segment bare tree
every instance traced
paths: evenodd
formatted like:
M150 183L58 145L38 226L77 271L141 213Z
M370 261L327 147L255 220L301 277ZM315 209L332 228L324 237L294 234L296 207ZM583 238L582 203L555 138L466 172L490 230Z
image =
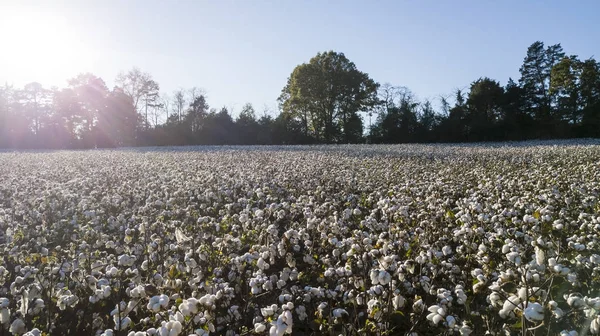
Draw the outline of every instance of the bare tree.
M193 103L196 99L198 97L201 95L202 95L206 96L205 91L206 90L197 87L193 87L188 90L189 98L190 103Z
M159 88L158 84L154 81L149 73L141 71L139 68L135 67L127 72L122 72L118 74L115 81L117 86L121 88L125 94L127 94L133 100L133 104L136 111L141 114L140 107L141 109L140 102L144 100L145 116L145 123L147 128L149 124L148 119L148 108L152 102L150 101L158 95Z
M148 112L148 108L150 108L156 112L156 106L160 105L159 98L159 85L153 80L149 80L146 85L144 92L145 112L145 121L147 129L149 126ZM156 125L156 117L155 119L155 127Z
M166 115L166 119L164 120L168 121L169 117L169 111L171 107L171 97L166 93L165 93L161 95L161 102L164 113Z
M183 113L184 107L186 103L186 99L184 90L180 88L173 93L173 98L174 108L177 113L178 118L178 122L180 122Z

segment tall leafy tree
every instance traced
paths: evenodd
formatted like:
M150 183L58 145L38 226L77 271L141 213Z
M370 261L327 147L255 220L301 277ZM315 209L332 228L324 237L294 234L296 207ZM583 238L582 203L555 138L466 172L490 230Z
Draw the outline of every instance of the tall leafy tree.
M297 66L289 77L287 85L283 89L279 99L283 112L294 118L298 118L305 126L305 133L314 136L318 141L333 142L339 141L346 142L354 140L358 124L356 114L361 111L366 111L376 106L378 84L371 79L367 74L358 70L353 62L346 58L344 53L330 52L319 53L308 62Z
M445 141L460 142L467 140L467 135L469 132L469 126L467 123L467 105L465 101L464 93L460 90L455 91L455 105L449 109L447 117L441 127L442 136Z
M569 121L573 125L578 125L581 121L580 94L579 80L581 68L581 63L576 56L563 57L557 64L553 66L551 72L550 93L557 98L557 119Z
M190 103L188 110L184 118L184 123L188 128L189 132L191 132L193 138L198 142L199 135L204 125L206 119L209 112L209 106L204 95L200 94Z
M525 90L510 78L504 89L504 98L502 104L502 113L501 122L502 126L500 131L502 135L502 139L509 140L523 140L529 138L533 127L533 117L527 113Z
M600 137L600 63L593 59L589 59L580 63L580 74L579 83L582 113L582 127L583 131L582 135L593 137Z
M486 77L479 79L471 84L470 91L468 95L467 102L468 107L467 110L466 121L468 129L467 139L471 141L494 140L496 130L496 126L502 115L501 111L502 107L504 91L503 87L496 81Z
M75 100L75 114L78 118L79 124L76 128L79 136L82 141L82 145L87 148L95 146L95 125L100 115L106 111L106 99L109 92L104 81L100 78L90 73L85 73L77 76L68 81L73 96L69 97Z
M33 133L39 138L40 133L42 126L42 122L47 114L49 113L49 104L51 101L50 91L46 89L39 82L33 82L25 85L23 89L20 92L20 96L26 117L28 118Z
M439 119L430 101L426 100L420 105L420 112L418 121L419 127L419 135L417 140L421 142L425 141L428 142L437 140L433 137L433 132L438 125Z
M555 116L553 112L553 107L555 106L556 94L550 93L551 70L565 55L560 44L552 45L544 49L544 42L537 41L528 48L526 56L520 69L521 77L519 81L524 90L528 108L537 121L539 131L537 135L544 136L548 136L554 127Z
M256 113L254 107L249 102L242 107L242 109L235 122L238 135L238 141L242 144L256 144L258 140L259 128L259 124L256 118Z
M116 88L108 94L106 98L106 109L98 116L98 120L96 124L96 146L101 147L130 146L137 144L136 140L138 128L141 126L140 117L135 108L131 97L125 93L120 88Z
M143 93L145 123L145 127L148 128L150 127L150 122L148 112L150 108L150 113L160 107L161 103L160 102L160 87L158 83L154 80L150 80L146 82L146 86Z

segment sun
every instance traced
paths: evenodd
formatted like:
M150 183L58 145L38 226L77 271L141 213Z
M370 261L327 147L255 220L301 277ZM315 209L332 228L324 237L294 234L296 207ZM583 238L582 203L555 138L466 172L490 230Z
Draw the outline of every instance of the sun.
M37 81L45 85L62 85L69 78L80 72L85 71L85 51L81 39L78 38L76 30L69 26L68 22L65 18L58 15L40 12L33 12L29 10L20 10L0 15L0 43L2 51L0 55L0 80L15 83L25 84L27 82Z

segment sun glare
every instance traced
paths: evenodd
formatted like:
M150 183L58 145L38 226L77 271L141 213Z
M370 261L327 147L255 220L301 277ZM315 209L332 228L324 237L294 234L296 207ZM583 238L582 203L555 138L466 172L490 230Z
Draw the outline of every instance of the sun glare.
M17 82L38 81L45 85L59 85L69 78L78 73L84 71L85 56L81 41L65 19L59 16L48 14L25 11L7 14L0 21L0 44L3 50L0 54L0 70L9 82L15 81Z

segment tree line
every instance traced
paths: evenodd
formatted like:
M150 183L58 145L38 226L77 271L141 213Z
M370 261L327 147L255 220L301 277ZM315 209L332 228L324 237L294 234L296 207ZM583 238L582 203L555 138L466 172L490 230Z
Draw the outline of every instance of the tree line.
M439 102L417 100L412 92L404 87L377 83L341 53L332 51L317 54L306 63L295 66L279 96L279 113L274 116L266 109L259 114L251 104L245 104L235 119L227 108L211 108L203 91L196 88L178 90L170 94L163 93L151 75L137 68L121 73L115 78L115 87L110 90L102 79L90 73L82 74L70 80L65 88L46 88L36 82L17 88L7 85L0 87L0 148L64 148L75 149L132 146L197 145L246 145L333 143L366 143L455 142L492 141L584 137L600 137L600 63L592 58L582 60L572 55L566 55L560 44L546 46L538 40L529 47L521 67L518 82L510 78L504 87L494 79L482 77L472 82L467 90L456 90L451 98L440 97Z

